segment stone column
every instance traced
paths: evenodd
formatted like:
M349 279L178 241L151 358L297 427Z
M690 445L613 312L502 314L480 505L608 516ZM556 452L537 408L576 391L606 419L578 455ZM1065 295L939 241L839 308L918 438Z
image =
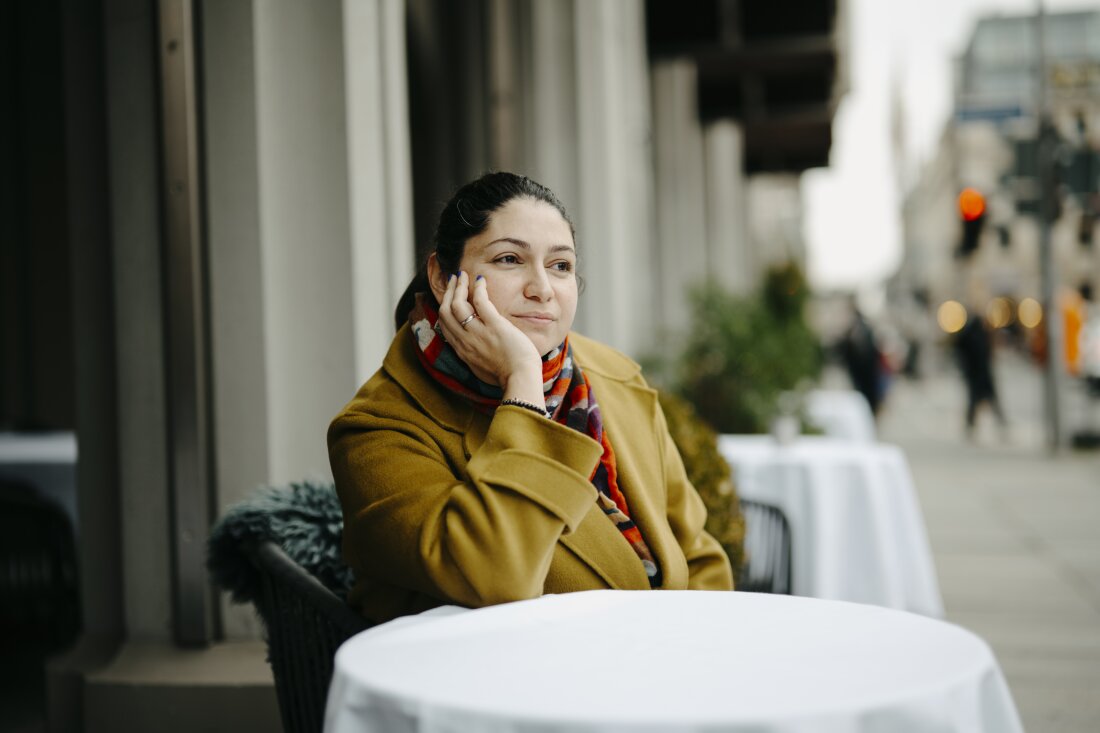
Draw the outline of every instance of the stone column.
M579 203L577 207L578 234L582 269L588 285L581 299L578 330L635 356L646 346L653 329L651 318L654 288L659 277L650 258L652 191L651 187L649 102L643 3L632 0L596 3L580 2L574 5L576 47L577 159Z
M754 175L748 179L746 194L750 214L748 218L751 245L756 267L761 274L767 267L789 261L795 262L805 269L805 248L802 230L802 200L800 182L798 174L775 173Z
M220 70L207 85L208 213L216 443L218 459L217 486L221 511L261 484L329 476L324 432L330 419L380 365L393 333L392 308L413 273L403 5L397 0L337 3L253 2L240 0L213 4L206 12L206 66ZM229 637L256 635L251 609L223 608Z
M530 147L526 155L529 162L528 172L534 178L553 190L575 219L579 211L580 199L578 177L578 158L576 151L578 132L574 5L573 0L551 3L529 0L531 22L530 77L524 80L524 92L530 96L526 106L531 110L528 141Z
M254 3L260 259L256 271L263 296L262 323L266 385L267 423L258 426L269 445L268 479L280 482L300 478L310 472L325 476L328 467L323 435L328 422L349 395L348 386L355 383L354 302L352 287L351 221L342 6L338 3L301 3L287 0ZM219 310L216 302L212 310L216 322ZM245 409L235 402L225 409Z
M707 168L703 131L698 118L696 71L693 62L686 60L661 60L652 65L655 154L656 168L657 260L660 276L657 287L659 326L664 334L680 333L690 325L690 313L686 296L688 289L704 282L708 275L708 214Z
M347 101L348 170L351 223L352 279L350 286L353 300L355 356L352 390L378 369L393 337L393 309L414 273L411 166L405 36L405 4L400 0L344 0L345 82Z
M744 139L741 127L735 120L713 121L704 127L704 140L707 196L706 203L708 242L707 262L709 275L729 292L747 295L757 283L756 269L748 239L743 146Z

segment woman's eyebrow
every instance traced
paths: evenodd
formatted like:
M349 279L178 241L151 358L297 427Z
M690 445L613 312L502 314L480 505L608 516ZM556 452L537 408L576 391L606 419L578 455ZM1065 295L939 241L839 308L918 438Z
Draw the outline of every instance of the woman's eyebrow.
M488 243L486 247L492 246L499 243L510 243L527 250L531 250L531 245L527 242L523 240L511 237L502 237ZM555 245L550 248L550 253L555 253L563 251L572 252L576 251L571 245Z

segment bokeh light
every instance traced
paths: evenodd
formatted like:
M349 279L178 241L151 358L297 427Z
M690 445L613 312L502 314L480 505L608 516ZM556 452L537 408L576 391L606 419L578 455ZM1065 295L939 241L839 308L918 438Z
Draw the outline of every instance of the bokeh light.
M991 326L996 329L1005 327L1012 323L1014 310L1010 301L1004 297L993 298L987 306L986 315L988 321Z
M942 330L950 334L956 333L962 329L966 322L967 314L965 307L957 301L949 300L942 303L938 310L937 317L938 323Z
M1037 326L1042 319L1042 307L1038 301L1032 298L1025 298L1020 303L1018 307L1018 318L1021 324L1028 328L1033 328Z
M971 188L965 188L960 194L958 198L958 207L963 218L967 221L972 221L977 219L983 215L985 211L985 200L983 195L975 189Z

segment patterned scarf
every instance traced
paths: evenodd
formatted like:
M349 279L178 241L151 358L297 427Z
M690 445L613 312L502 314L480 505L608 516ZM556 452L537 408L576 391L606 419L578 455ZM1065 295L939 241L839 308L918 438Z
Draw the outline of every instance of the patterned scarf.
M630 519L626 498L619 488L614 451L603 427L600 410L590 384L579 364L575 363L568 337L562 344L543 357L543 385L546 408L554 421L592 437L603 447L602 456L590 479L598 491L598 501L602 510L614 523L640 559L652 588L661 587L662 573L636 524ZM501 402L503 390L479 380L436 330L438 315L433 303L419 293L409 319L412 333L418 347L417 356L428 374L445 387L469 400L482 413L492 413Z

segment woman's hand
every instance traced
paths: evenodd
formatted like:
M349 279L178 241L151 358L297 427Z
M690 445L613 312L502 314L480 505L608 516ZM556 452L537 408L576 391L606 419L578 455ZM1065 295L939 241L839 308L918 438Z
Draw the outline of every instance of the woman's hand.
M471 289L468 274L464 271L449 280L439 307L439 320L445 339L480 380L504 388L504 399L517 399L542 405L544 401L542 386L542 357L529 337L496 310L489 298L484 278L479 276Z

